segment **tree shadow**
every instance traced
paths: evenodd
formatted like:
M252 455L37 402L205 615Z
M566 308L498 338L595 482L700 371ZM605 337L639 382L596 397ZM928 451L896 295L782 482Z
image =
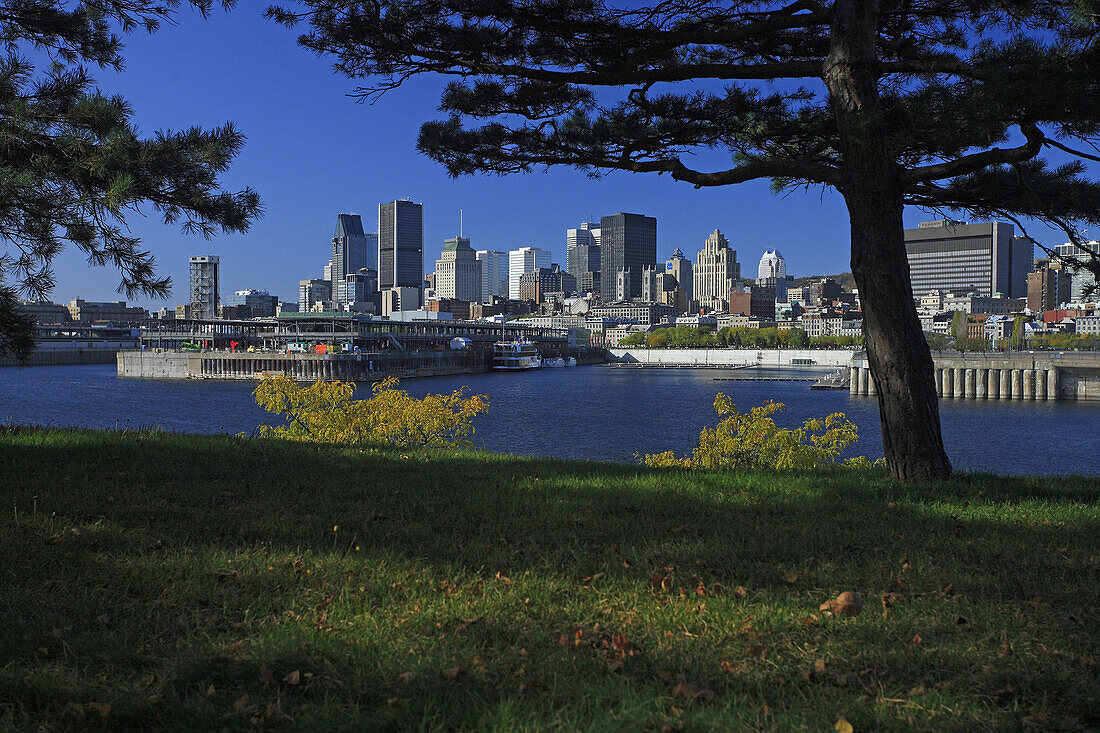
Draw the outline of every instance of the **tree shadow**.
M0 499L14 510L1 529L7 579L0 589L0 612L9 620L0 636L0 709L16 724L200 727L265 725L285 712L339 727L363 715L385 727L474 727L493 719L551 725L553 707L579 695L605 707L599 719L615 725L627 702L669 696L670 679L705 680L719 701L686 712L754 725L739 700L786 705L805 697L862 705L867 722L878 726L898 724L874 699L885 691L963 684L976 722L1001 724L1052 709L1095 724L1097 625L1100 481L965 475L944 486L903 487L875 475L837 469L814 473L697 472L447 451L358 450L269 440L151 434L11 431L0 439ZM869 601L860 623L841 624L817 612L818 603L852 588ZM796 643L847 652L825 672L801 673L799 654L777 650ZM664 642L655 620L695 634L701 623L731 627L697 648ZM109 719L69 708L102 697L113 700ZM654 616L629 632L632 601ZM739 666L757 646L775 650L772 659ZM612 633L643 634L628 656ZM668 705L647 711L646 725L667 723ZM283 679L295 670L311 675L292 685ZM601 597L615 610L593 617ZM538 664L520 653L539 649ZM752 632L734 630L754 618Z

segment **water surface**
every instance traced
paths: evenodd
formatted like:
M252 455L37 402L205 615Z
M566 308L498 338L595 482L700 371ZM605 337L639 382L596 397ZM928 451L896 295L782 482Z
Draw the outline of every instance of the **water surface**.
M773 370L649 369L592 366L513 373L492 373L407 380L401 385L415 396L450 391L464 385L491 398L491 408L476 421L475 444L490 450L533 455L632 462L637 453L689 452L701 428L717 421L711 405L718 391L729 395L744 410L770 399L788 405L776 421L786 427L836 411L844 412L860 429L860 441L850 453L876 458L882 455L879 418L875 397L851 397L847 392L811 391L807 382L758 382L718 381L718 376L792 374ZM175 431L202 433L249 433L260 423L275 424L279 419L257 408L251 396L253 383L209 380L143 380L118 378L114 365L0 368L0 420L31 424L112 428L156 426ZM940 402L944 437L953 464L959 469L1041 474L1076 473L1100 475L1100 403L949 400ZM367 384L360 386L360 394L369 395Z

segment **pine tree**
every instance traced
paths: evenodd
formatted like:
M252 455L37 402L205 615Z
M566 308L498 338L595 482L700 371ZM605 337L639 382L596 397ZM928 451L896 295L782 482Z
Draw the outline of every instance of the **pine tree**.
M1100 186L1086 177L1082 160L1099 160L1100 84L1097 0L1050 2L959 0L794 0L778 3L731 0L653 0L649 3L576 0L303 0L297 5L267 11L276 22L307 25L301 44L333 59L336 71L368 82L356 94L367 100L425 72L453 77L441 99L447 118L422 125L418 148L456 175L480 172L508 173L564 163L594 174L610 169L664 174L696 186L724 186L764 178L778 189L830 186L842 195L851 219L851 263L863 306L868 356L876 382L887 462L894 477L907 481L944 480L951 470L942 442L930 353L913 305L901 214L905 205L1021 220L1028 218L1063 227L1074 242L1080 225L1100 222ZM1053 167L1042 156L1050 150L1067 160ZM695 162L717 159L720 164L709 170Z
M245 137L230 124L207 131L199 128L160 132L142 139L131 124L132 109L122 97L100 94L86 67L123 69L121 34L141 28L152 33L181 7L181 0L94 0L78 4L57 0L0 0L0 36L5 44L0 60L0 235L5 249L0 254L0 353L26 357L34 346L34 322L16 308L20 296L43 299L55 286L51 262L68 242L82 249L92 265L112 265L121 272L120 293L166 296L171 282L156 274L153 256L126 230L126 215L146 204L159 213L165 224L180 223L184 231L208 238L218 231L241 232L261 213L259 198L251 188L231 193L220 188L218 178L242 147ZM210 0L190 0L189 4L205 15L210 9ZM40 69L24 56L30 52L51 61Z

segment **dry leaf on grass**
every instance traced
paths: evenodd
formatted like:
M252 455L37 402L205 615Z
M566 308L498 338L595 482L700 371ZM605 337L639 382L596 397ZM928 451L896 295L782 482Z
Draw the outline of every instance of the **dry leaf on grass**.
M840 716L834 725L834 729L839 733L853 733L855 728L846 720L844 716Z
M855 593L851 591L846 591L839 594L837 598L823 603L819 606L819 610L833 614L835 616L857 616L862 610L864 606L864 601Z
M673 689L672 694L675 697L681 697L689 700L693 700L697 698L704 699L708 699L714 697L714 693L709 689L697 686L690 683L681 682Z

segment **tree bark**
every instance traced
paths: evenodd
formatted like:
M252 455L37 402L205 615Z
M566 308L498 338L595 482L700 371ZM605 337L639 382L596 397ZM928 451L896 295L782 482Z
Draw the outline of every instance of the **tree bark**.
M931 356L912 298L908 261L904 244L901 170L890 149L878 93L877 32L879 0L836 0L830 52L824 75L837 121L845 163L844 179L840 187L850 213L852 258L851 263L862 305L866 348L879 403L885 457L892 476L908 483L944 480L951 475L951 466L943 447Z

